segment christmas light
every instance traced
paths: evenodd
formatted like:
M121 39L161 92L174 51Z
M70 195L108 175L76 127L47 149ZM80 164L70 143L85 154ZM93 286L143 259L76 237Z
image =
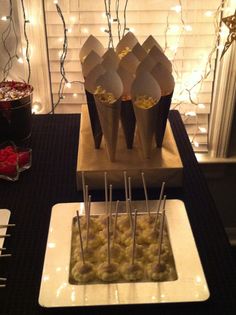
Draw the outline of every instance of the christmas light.
M205 108L205 105L203 103L199 103L198 106L198 108L203 109Z
M199 143L197 141L193 141L194 146L198 148L199 147Z
M190 25L185 25L184 27L185 31L189 32L192 31L192 26Z
M77 97L79 95L77 93L73 93L73 97Z
M68 82L65 84L67 88L71 88L71 84L72 83Z
M17 59L18 63L24 64L22 63L24 62L22 57L17 57Z
M9 18L9 16L2 16L1 19L3 21L7 21Z
M172 11L177 11L175 12L180 13L182 9L181 5L177 5L171 8Z
M196 112L192 111L188 111L190 112L186 112L185 115L185 116L196 117Z
M206 133L207 131L208 130L204 127L198 127L201 133Z
M206 17L212 17L213 16L213 12L209 10L207 11L205 11L204 14Z

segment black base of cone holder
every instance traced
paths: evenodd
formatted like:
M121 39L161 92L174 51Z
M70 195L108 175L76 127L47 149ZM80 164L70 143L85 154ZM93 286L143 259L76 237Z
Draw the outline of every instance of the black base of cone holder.
M94 145L96 149L99 149L101 144L102 138L103 135L99 118L93 94L89 93L86 89L86 95L88 107L89 114L92 131L94 141Z
M157 119L155 136L156 144L158 148L161 148L162 146L163 141L166 128L167 121L171 103L173 93L171 94L166 96L162 96L158 103L157 108Z
M133 149L129 150L126 147L126 143L124 138L123 131L119 127L118 141L116 153L116 162L111 162L108 157L103 137L101 144L100 149L95 149L93 143L93 137L89 121L89 116L87 106L83 105L82 111L77 167L77 186L78 190L82 190L82 172L84 172L86 181L90 189L104 189L104 171L107 172L109 183L111 183L115 189L120 188L124 189L124 182L123 171L127 171L127 175L132 177L132 188L142 188L142 183L141 172L144 172L146 181L148 187L159 187L164 180L167 186L172 187L178 187L182 186L182 173L183 167L169 122L167 121L163 144L161 149L157 148L153 142L153 148L151 158L144 160L136 132L134 138Z
M136 122L135 116L133 108L133 105L131 100L126 100L128 101L122 101L121 104L121 108L120 117L123 130L126 142L127 149L132 149L133 145L134 137Z

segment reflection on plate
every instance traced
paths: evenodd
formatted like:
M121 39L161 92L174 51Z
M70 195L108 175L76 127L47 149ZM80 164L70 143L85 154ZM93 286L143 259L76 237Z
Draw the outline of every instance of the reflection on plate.
M7 209L0 209L0 225L7 225L9 221L10 217L10 213L12 213ZM0 231L0 235L5 235L7 231L7 228L1 228ZM4 238L0 238L0 248L3 248ZM1 255L1 251L0 249L0 253Z
M178 278L176 281L158 282L129 283L97 284L77 285L69 284L69 272L71 240L71 223L77 209L82 216L84 213L84 207L83 203L73 203L57 204L52 208L51 219L46 250L39 299L40 305L46 307L81 306L150 303L184 302L189 301L205 301L209 296L209 291L193 237L184 205L181 200L168 200L166 203L166 217L170 241L175 261ZM103 202L91 203L91 214L102 214L105 208ZM146 207L143 201L134 201L134 207L141 211ZM157 201L150 201L151 208L155 207ZM183 253L190 253L184 256Z

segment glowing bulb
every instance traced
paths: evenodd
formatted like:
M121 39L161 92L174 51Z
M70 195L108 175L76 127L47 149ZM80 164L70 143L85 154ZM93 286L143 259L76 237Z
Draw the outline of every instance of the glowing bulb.
M1 19L2 21L6 21L10 18L7 16L2 16Z
M53 2L54 4L58 4L58 0L54 0Z
M68 28L67 31L68 33L72 33L72 28Z
M184 29L188 32L192 31L192 26L190 25L186 25L185 24Z
M177 50L179 46L176 44L174 44L170 46L170 50L174 52L174 54Z
M89 32L88 28L82 28L81 32L82 30L82 33L86 34L90 33Z
M221 44L216 47L220 50L223 50L224 49L224 45L222 44Z
M176 11L178 13L180 13L182 9L181 5L177 5L173 7L172 6L171 10Z
M177 25L171 25L170 27L170 31L173 32L178 32L180 29L181 28Z
M71 84L72 83L68 82L65 84L67 88L71 88Z
M102 18L106 18L106 12L103 12L102 14Z
M60 58L63 52L61 49L58 53L58 55Z
M135 30L132 26L130 29L130 32L135 33Z
M101 32L105 32L106 30L106 28L104 27L102 27L100 28Z
M19 63L23 64L23 62L24 62L22 57L18 57L17 60Z
M199 143L196 141L193 142L193 143L195 147L199 147Z
M198 106L200 109L204 109L205 107L206 106L202 103L199 103Z
M196 112L192 111L188 111L190 112L186 112L185 115L186 116L196 117Z
M40 112L42 110L42 106L41 102L37 101L35 101L32 106L32 113L36 114Z
M213 12L209 10L207 11L205 11L204 14L206 17L210 17L213 16Z
M73 97L77 97L79 95L77 93L73 93Z
M204 127L198 127L201 133L206 133L207 131L208 130Z
M70 19L71 22L74 23L76 22L76 17L75 16L71 16Z
M59 37L59 42L63 42L64 39L61 37L60 39Z

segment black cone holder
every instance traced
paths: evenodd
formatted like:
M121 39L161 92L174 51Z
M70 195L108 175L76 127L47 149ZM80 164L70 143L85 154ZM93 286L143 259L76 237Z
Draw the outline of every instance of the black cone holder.
M99 118L95 102L93 94L92 94L86 90L85 89L87 101L89 114L92 131L94 142L95 148L98 149L100 148L102 138L103 134Z
M136 120L134 112L133 105L131 100L121 101L121 112L120 114L121 122L125 138L127 149L132 149L133 147L134 136L136 123Z
M157 147L161 148L162 146L164 136L166 128L166 125L168 117L170 107L172 98L173 92L171 94L164 96L162 96L157 105L156 123L155 138Z

